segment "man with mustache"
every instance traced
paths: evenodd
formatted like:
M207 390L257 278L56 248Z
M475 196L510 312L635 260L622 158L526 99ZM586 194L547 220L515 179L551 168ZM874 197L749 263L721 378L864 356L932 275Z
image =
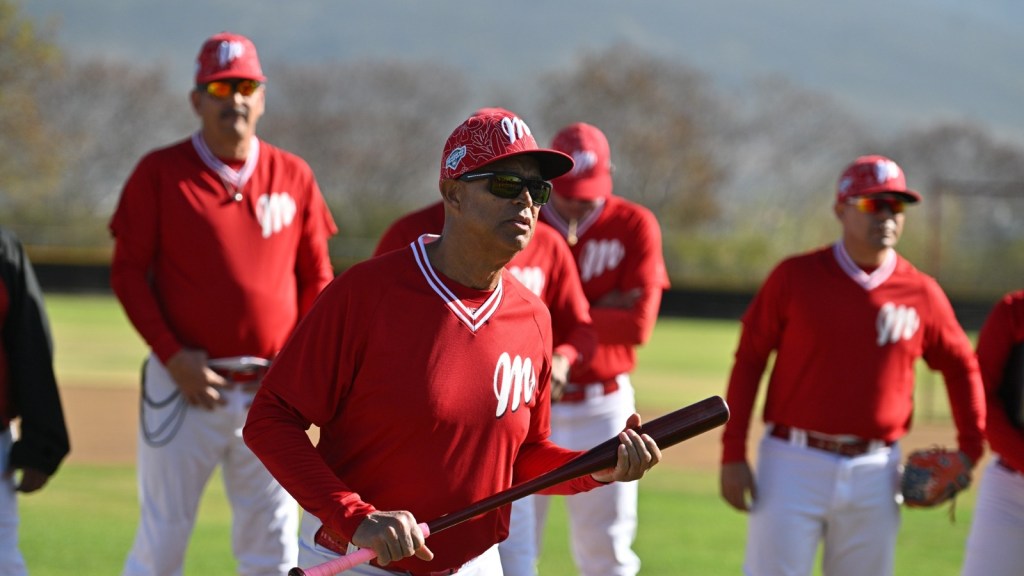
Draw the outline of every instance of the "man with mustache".
M724 430L720 493L731 507L750 514L744 573L748 575L810 575L819 544L823 544L822 572L834 576L891 575L900 516L900 440L909 429L913 411L915 364L919 358L943 375L958 433L959 450L975 465L982 454L985 407L979 368L971 346L938 282L914 268L894 250L904 227L906 206L921 201L921 194L907 187L903 170L889 158L876 155L859 157L840 175L833 210L842 227L842 237L830 246L786 259L773 270L745 313L726 396L732 414ZM766 432L759 445L756 477L748 464L746 440L762 374L773 352L774 364L766 392L763 415Z
M246 37L224 31L206 40L198 55L191 103L202 127L189 138L145 155L127 181L109 227L115 239L111 284L129 319L151 349L142 377L138 467L141 516L135 541L124 567L123 575L179 575L203 490L215 468L220 465L233 516L232 545L242 576L283 575L296 561L297 505L241 440L241 427L268 365L333 274L326 241L337 230L310 167L303 160L256 137L255 131L265 107L265 79L253 43Z

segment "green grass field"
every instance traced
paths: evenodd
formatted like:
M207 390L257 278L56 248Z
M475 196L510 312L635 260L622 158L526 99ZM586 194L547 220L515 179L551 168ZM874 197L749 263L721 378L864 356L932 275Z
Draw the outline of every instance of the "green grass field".
M21 498L21 547L33 576L108 576L119 572L134 535L137 511L134 471L131 466L69 465L63 467L43 492ZM642 573L649 576L732 575L740 573L745 535L745 517L731 510L717 496L717 470L676 466L655 468L642 482L640 493L640 525L636 548L644 563ZM739 327L735 322L662 318L650 343L640 351L640 365L634 377L641 412L658 415L723 391ZM47 299L57 350L57 370L62 386L135 386L139 362L146 350L111 297L50 295ZM975 492L970 491L958 500L955 524L949 522L944 510L905 511L898 549L896 574L912 576L923 574L938 576L957 574L970 521ZM210 483L186 560L185 575L233 574L234 566L229 549L230 516L219 477ZM565 514L557 498L551 512L540 569L542 576L573 575L566 535ZM949 417L942 406L944 395L927 390L918 396L938 397L928 417L939 422ZM924 377L922 388L935 387L931 377Z

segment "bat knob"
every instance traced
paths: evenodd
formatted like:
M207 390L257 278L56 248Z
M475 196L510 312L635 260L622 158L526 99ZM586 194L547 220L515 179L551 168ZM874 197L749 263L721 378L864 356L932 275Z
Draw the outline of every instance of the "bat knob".
M306 576L305 572L302 568L298 567L294 567L288 571L287 576Z

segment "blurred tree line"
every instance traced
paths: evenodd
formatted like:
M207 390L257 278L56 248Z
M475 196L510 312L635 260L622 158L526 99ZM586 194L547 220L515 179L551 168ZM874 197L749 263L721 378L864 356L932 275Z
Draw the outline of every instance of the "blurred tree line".
M444 139L463 118L482 106L503 106L523 115L542 146L566 123L585 120L606 132L614 154L616 193L650 207L662 223L668 269L676 287L748 290L756 287L779 258L835 240L840 230L830 210L837 173L858 154L877 153L892 157L905 168L910 185L922 191L926 201L911 209L900 251L923 270L937 276L952 296L990 298L1021 286L1020 272L1024 267L1024 148L995 139L985 127L963 122L945 122L881 134L824 95L803 90L779 78L762 78L727 90L681 59L660 59L625 45L579 55L571 67L503 85L479 85L456 70L435 63L384 61L306 65L276 62L273 54L261 54L268 77L267 112L260 124L260 137L303 156L313 168L341 231L330 245L338 269L369 256L380 233L394 218L437 199L436 181ZM144 152L186 137L199 126L187 101L188 86L167 86L165 67L120 61L69 61L51 41L53 30L34 25L19 13L16 0L0 0L0 224L13 228L39 259L104 261L112 245L106 227L124 181Z

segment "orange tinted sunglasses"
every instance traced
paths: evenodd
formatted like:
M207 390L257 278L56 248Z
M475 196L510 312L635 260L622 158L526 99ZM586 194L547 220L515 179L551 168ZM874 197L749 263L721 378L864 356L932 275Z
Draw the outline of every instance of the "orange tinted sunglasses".
M848 199L846 203L856 207L860 212L870 214L875 214L880 212L884 209L888 209L892 214L899 214L904 212L906 202L895 198L883 197L872 197L862 196L856 198Z
M249 79L244 79L240 80L219 80L206 83L199 86L201 90L218 99L226 99L230 97L236 92L240 94L244 97L248 97L255 93L262 84L258 81Z

